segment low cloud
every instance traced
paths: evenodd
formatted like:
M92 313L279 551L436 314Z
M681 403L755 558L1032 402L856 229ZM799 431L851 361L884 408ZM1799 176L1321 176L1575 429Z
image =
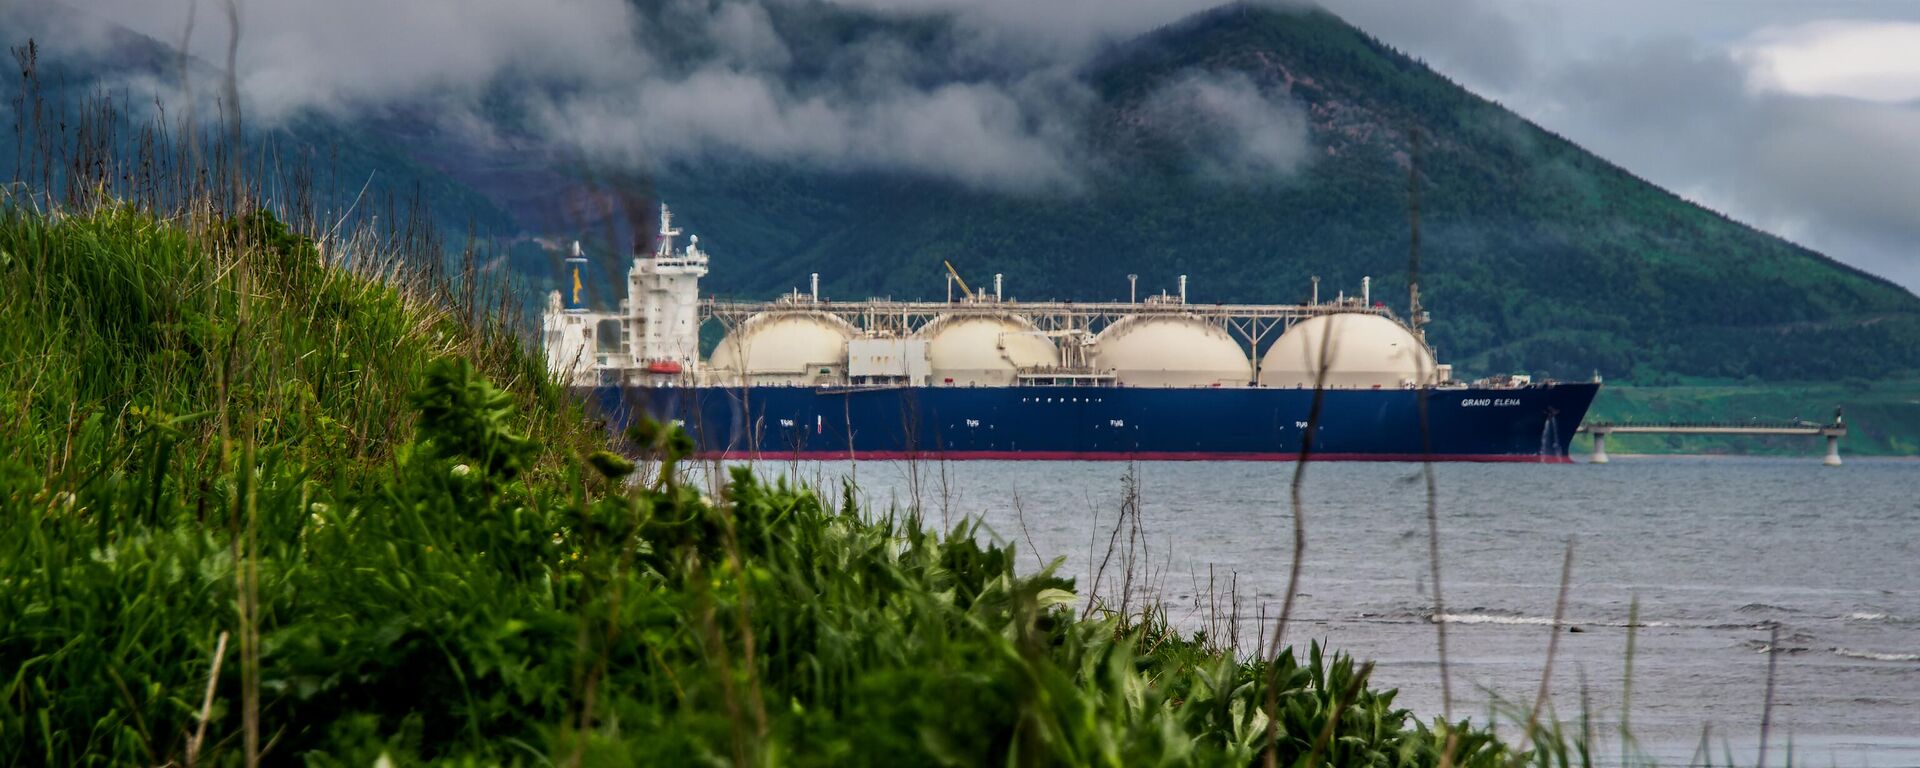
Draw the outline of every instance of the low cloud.
M1245 74L1189 72L1158 87L1142 104L1144 115L1153 129L1180 144L1193 159L1197 172L1203 177L1235 183L1255 182L1293 173L1310 157L1309 127L1304 111L1283 94L1266 95Z
M670 165L745 156L847 170L903 170L952 179L974 186L1020 190L1072 187L1078 178L1077 133L1067 111L1043 99L1048 92L1069 101L1083 97L1076 85L1066 82L1027 82L1005 86L954 82L927 88L895 87L883 93L794 93L776 79L738 70L708 68L679 79L644 80L614 97L600 94L555 100L539 109L543 132L597 159L647 166Z
M1838 96L1889 103L1920 101L1920 58L1912 54L1920 48L1920 22L1829 20L1809 23L1768 27L1753 35L1747 43L1736 47L1733 54L1750 68L1753 82L1762 87L1805 96Z
M631 40L636 18L626 0L566 0L545 5L514 0L330 0L321 4L302 0L238 0L240 85L247 113L268 124L312 110L344 115L361 109L412 103L469 104L503 76L571 83L603 83L647 67L646 57ZM186 43L196 59L223 67L232 30L222 0L88 0L83 4L51 0L22 0L21 11L7 19L40 36L50 52L71 53L76 48L93 47L96 54L118 42L107 31L121 26L173 47Z
M723 4L710 18L706 34L718 44L728 64L751 69L774 69L786 67L791 61L791 54L764 7L753 3L734 2Z
M943 178L976 188L1021 192L1075 191L1098 164L1088 156L1086 133L1094 98L1076 73L1103 43L1175 20L1211 0L1067 0L1061 3L882 0L842 0L854 9L908 16L938 15L956 22L928 40L924 27L905 30L824 25L847 37L822 46L819 19L846 11L782 0L662 0L642 6L623 0L566 0L530 5L518 0L331 0L241 0L240 85L249 122L274 126L317 112L342 117L398 110L471 138L519 134L542 148L642 170L672 168L719 159L746 158L849 171L892 170ZM1242 81L1193 82L1166 96L1203 113L1216 141L1199 144L1202 164L1223 178L1290 171L1305 152L1298 119ZM190 48L201 62L224 62L228 31L221 0L88 0L85 6L66 5L66 17L118 24L172 45L185 39L187 12L198 2ZM136 74L116 85L165 92L172 77ZM788 39L782 24L807 26L808 39ZM212 82L194 89L200 105L211 107ZM51 7L65 0L26 0Z

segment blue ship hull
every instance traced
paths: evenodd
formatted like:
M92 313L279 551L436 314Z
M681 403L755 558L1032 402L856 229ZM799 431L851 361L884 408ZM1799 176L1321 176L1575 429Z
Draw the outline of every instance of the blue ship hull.
M1002 387L599 387L584 390L616 427L640 413L683 425L704 457L755 459L1004 459L1273 460L1312 459L1407 461L1436 460L1566 462L1570 443L1598 389L1598 383L1553 383L1516 388L1411 390L1328 390L1322 393L1317 417L1313 390L1256 388ZM1427 430L1422 430L1420 400L1425 399Z

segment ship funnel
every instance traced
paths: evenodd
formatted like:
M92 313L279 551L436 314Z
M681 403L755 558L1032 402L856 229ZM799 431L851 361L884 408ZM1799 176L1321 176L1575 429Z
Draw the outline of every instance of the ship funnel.
M811 298L816 304L819 300L819 273L814 272L810 274L810 280Z
M997 272L994 276L994 286L995 300L999 301L1003 300L1002 290L1003 288L1003 274Z
M1318 293L1320 279L1317 275L1311 277L1312 289L1311 304L1315 305L1319 304Z
M565 310L584 313L588 308L584 291L584 272L588 262L583 255L580 244L577 240L572 242L569 256L565 259L566 283L562 288L566 291Z
M1180 300L1182 304L1187 303L1187 275L1182 274L1178 278L1178 283Z
M1366 306L1371 306L1370 295L1370 275L1363 277L1362 289L1363 291L1362 298L1362 304Z

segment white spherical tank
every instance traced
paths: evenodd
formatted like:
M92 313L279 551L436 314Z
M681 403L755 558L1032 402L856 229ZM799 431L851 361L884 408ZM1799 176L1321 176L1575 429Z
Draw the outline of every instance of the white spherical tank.
M1385 388L1434 383L1437 379L1436 364L1429 350L1403 325L1383 316L1360 313L1337 313L1301 320L1283 334L1263 356L1258 384L1271 387L1315 387L1320 369L1325 368L1324 386L1331 388Z
M1240 345L1221 327L1192 316L1147 316L1135 315L1116 321L1096 337L1093 365L1097 370L1113 372L1117 382L1123 385L1152 387L1245 386L1253 379L1251 361Z
M1001 386L1015 384L1020 369L1059 365L1058 349L1031 322L1017 315L945 315L927 324L919 334L928 341L928 353L934 385Z
M717 384L816 384L835 383L845 374L849 342L856 330L842 319L825 313L808 311L764 312L750 318L721 340L709 360L708 367Z

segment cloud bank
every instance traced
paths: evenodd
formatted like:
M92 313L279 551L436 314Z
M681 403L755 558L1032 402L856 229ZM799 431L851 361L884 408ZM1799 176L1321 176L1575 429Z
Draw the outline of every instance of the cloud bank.
M707 67L684 77L643 80L616 90L544 102L538 112L542 133L557 137L593 157L642 166L716 159L739 155L848 170L905 169L985 188L1024 190L1072 186L1078 175L1078 138L1068 112L1043 99L1050 92L1070 102L1083 98L1075 86L1043 77L1014 84L950 83L924 88L885 85L857 95L843 92L796 93L772 79L741 70Z
M1161 130L1173 130L1170 138L1181 145L1193 159L1196 173L1204 178L1240 183L1253 183L1292 173L1309 159L1309 129L1305 111L1290 102L1269 97L1245 76L1238 73L1215 74L1190 71L1159 86L1143 101L1144 118Z
M1174 19L1207 1L1065 0L1059 3L848 0L842 6L793 0L666 0L641 6L625 0L407 0L240 0L239 85L247 117L254 125L278 125L315 112L339 116L400 111L478 140L512 136L597 161L645 170L741 157L852 171L903 170L986 189L1022 192L1075 191L1098 163L1088 156L1084 122L1095 99L1074 72L1105 43ZM1303 130L1261 136L1254 121L1284 116L1247 83L1181 84L1221 141L1203 142L1206 163L1244 174L1289 172L1305 155ZM223 0L90 0L83 6L68 5L67 17L123 26L170 45L185 41L189 9L196 14L189 48L201 62L223 62L229 33ZM890 13L910 21L939 15L955 24L883 27L844 24L849 11ZM145 75L133 84L144 91L172 85ZM194 89L211 114L212 82ZM783 30L799 26L805 39L788 40ZM65 0L27 0L49 7Z

